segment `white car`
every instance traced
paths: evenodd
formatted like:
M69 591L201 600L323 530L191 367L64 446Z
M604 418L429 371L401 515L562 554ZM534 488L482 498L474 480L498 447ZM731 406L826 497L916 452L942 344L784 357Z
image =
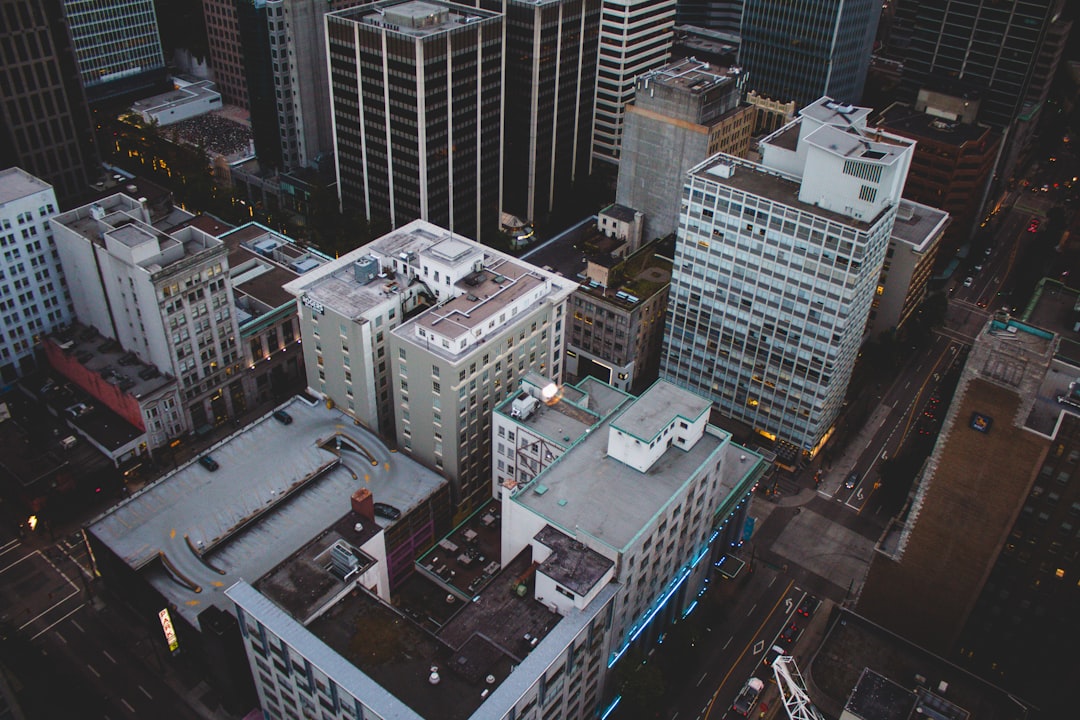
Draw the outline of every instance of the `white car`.
M973 284L973 278L969 276L964 279L963 284L964 287L967 288L971 287Z

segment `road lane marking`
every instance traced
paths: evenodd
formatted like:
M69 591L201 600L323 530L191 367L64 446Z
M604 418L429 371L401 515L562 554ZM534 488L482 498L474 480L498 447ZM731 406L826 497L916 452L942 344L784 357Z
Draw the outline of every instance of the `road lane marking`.
M93 666L88 663L87 666L92 673L97 677L100 679L101 675Z
M85 630L76 622L78 621L73 620L72 623L80 632L84 632L85 634Z
M103 655L114 664L117 664L117 662L107 651L103 650Z
M724 645L723 644L722 650L726 650L728 646L729 646L733 639L733 636L731 636Z
M696 687L700 687L708 675L707 671L701 677L696 685Z
M767 587L771 587L777 578L779 576L774 575L770 580L767 586Z
M130 712L133 714L135 713L135 710L125 699L121 698L120 701L123 706Z
M138 689L149 699L153 699L152 695L144 688L140 685L137 685Z
M751 646L747 644L719 684L716 690L708 703L704 712L703 719L707 720L710 714L721 687L725 685L737 666ZM794 584L794 578L789 583L768 614L755 631L754 638L760 633L776 611L783 599Z
M752 615L756 608L756 603L755 603L748 612L747 615L748 617Z
M41 552L36 550L25 555L19 559L4 567L5 568L0 568L0 574L2 574L16 565L35 555L41 554L39 553Z
M57 625L64 621L72 615L82 609L83 605L80 605L56 621L34 635L30 639L34 640L50 630ZM77 623L76 621L72 620L72 622L80 631L85 632Z
M58 631L57 630L56 635L64 644L67 644L66 638Z
M20 631L57 607L63 604L72 597L78 594L77 590L71 593L49 607L19 627Z

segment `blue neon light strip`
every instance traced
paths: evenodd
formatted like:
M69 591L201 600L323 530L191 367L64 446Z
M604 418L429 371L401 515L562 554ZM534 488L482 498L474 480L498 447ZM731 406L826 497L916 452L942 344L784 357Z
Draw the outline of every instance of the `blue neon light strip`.
M604 712L600 715L600 720L605 720L611 714L621 701L622 698L620 694L614 698L614 699Z

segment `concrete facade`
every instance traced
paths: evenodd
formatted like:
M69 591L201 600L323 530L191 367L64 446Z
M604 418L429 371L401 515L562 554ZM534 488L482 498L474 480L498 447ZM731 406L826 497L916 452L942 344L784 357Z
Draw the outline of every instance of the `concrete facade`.
M494 407L516 392L519 380L532 372L547 376L558 385L562 380L567 301L575 286L571 281L473 243L460 243L455 237L436 244L421 256L423 276L446 301L395 328L390 335L395 423L399 444L414 457L451 477L460 510L475 508L490 497L491 457L491 418Z
M245 403L241 372L240 334L228 276L227 249L219 239L190 225L167 233L152 226L146 206L125 195L118 194L55 216L51 221L61 261L79 321L94 328L105 337L111 338L146 362L175 376L181 385L189 428L216 424L234 416Z
M944 211L902 199L899 205L869 320L869 333L875 337L900 330L927 296L927 290L942 239L950 223L950 215Z
M0 329L0 383L7 385L35 368L34 353L37 339L70 322L75 312L65 285L61 265L55 256L56 246L49 220L57 211L58 203L52 186L19 168L9 168L0 172L0 246L3 281L0 287Z
M723 152L741 156L749 149L753 115L748 108L740 106L737 77L723 69L699 61L688 60L676 62L640 77L636 80L635 101L626 108L615 202L645 213L642 238L645 243L674 232L678 224L679 202L687 170L713 154Z

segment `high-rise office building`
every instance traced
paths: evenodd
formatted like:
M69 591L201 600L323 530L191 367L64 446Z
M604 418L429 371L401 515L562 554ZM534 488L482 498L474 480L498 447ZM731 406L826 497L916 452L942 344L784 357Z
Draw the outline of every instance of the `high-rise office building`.
M88 100L92 105L118 98L152 94L164 88L166 69L153 0L64 0L65 11L77 61Z
M152 226L146 205L126 195L117 194L54 216L51 221L56 244L78 320L117 342L140 359L177 378L182 389L187 426L196 429L233 417L245 408L238 321L229 280L226 244L191 224L167 233Z
M985 125L975 124L975 111L961 119L962 109L957 107L955 119L941 116L942 110L949 106L936 93L920 93L921 97L929 97L931 101L922 112L906 104L895 103L884 110L876 122L882 130L917 141L904 195L908 199L947 211L953 219L945 236L949 250L956 250L967 241L983 216L981 210L1000 150L1003 135ZM978 107L978 101L956 98L958 106L967 101L974 107Z
M589 174L592 143L602 0L473 0L469 3L505 15L505 79L502 113L504 118L502 160L502 211L523 224L547 218L561 203L572 196L574 181Z
M676 20L681 25L687 25L739 35L743 8L745 0L678 0Z
M0 264L0 346L0 382L6 385L36 368L34 353L38 338L71 321L73 310L56 253L52 230L47 220L58 211L56 196L50 185L18 168L9 168L0 172L0 246L2 253Z
M277 97L275 85L274 69L281 66L284 61L279 57L287 31L275 18L275 8L268 3L254 0L237 1L235 8L248 97L247 104L254 147L260 168L271 172L282 165L281 151L283 143L279 134L277 106L289 102L291 98Z
M333 135L326 49L325 14L362 4L363 0L267 0L268 32L275 37L267 67L272 73L282 168L290 171L309 166L320 165L333 156Z
M339 199L344 207L358 208L374 223L397 227L419 218L476 239L498 231L502 76L503 18L500 14L440 0L382 0L367 5L326 15Z
M749 150L755 115L754 108L739 104L740 92L737 73L688 58L637 77L635 101L625 109L622 149L616 193L617 203L644 213L642 238L645 242L674 233L678 224L678 210L687 170L719 152L742 156Z
M669 301L661 377L710 395L722 413L746 423L765 438L779 440L778 448L788 454L815 453L841 408L867 323L912 154L911 141L866 130L868 110L821 99L801 111L799 119L762 140L760 165L720 153L692 169L685 187Z
M999 131L1009 129L1025 104L1044 101L1052 72L1048 69L1054 54L1047 58L1043 55L1044 44L1061 45L1060 33L1051 31L1054 26L1064 27L1065 22L1061 19L1062 0L1032 0L1020 3L991 0L961 0L945 3L923 0L903 0L897 4L891 36L891 52L904 61L900 88L906 101L913 103L919 90L943 80L952 83L963 82L981 95L982 103L978 119Z
M614 165L618 163L623 124L623 109L634 97L636 79L639 75L659 67L667 62L672 42L676 4L675 0L604 0L600 34L599 67L597 72L595 121L592 150L594 159Z
M247 109L249 108L248 92L242 43L238 21L238 2L254 2L254 0L202 0L207 36L209 44L210 64L215 82L225 103Z
M71 202L85 195L98 173L98 160L93 138L93 127L64 18L63 7L59 0L1 0L0 5L0 167L17 166L52 185L60 202Z
M787 0L758 0L744 4L741 29L740 63L748 74L747 87L766 97L784 102L794 100L799 108L824 95L845 103L860 103L881 7L880 0L819 0L807 3L794 3Z

